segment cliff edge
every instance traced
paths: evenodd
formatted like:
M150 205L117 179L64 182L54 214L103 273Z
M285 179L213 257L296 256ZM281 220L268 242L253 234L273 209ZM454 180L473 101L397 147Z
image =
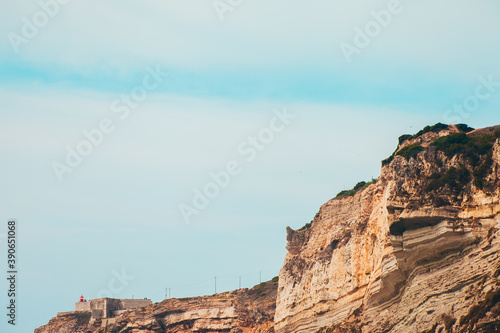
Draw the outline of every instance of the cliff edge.
M383 162L380 178L370 183L360 183L352 191L344 191L324 205L311 223L299 230L287 229L287 256L280 274L275 321L276 333L328 332L500 332L500 210L499 195L500 159L499 126L474 131L466 125L449 125L437 124L414 135L403 135L394 154Z
M96 319L92 317L92 312L81 311L62 313L53 319L46 325L36 329L34 333L133 333L161 333L216 332L245 333L274 333L273 320L275 310L276 294L278 281L276 280L263 283L251 289L245 289L208 296L178 299L167 299L162 302L131 310L123 311L115 317L103 319L103 318Z
M71 332L127 332L142 333L165 332L296 333L389 332L393 333L500 332L500 126L475 130L463 124L453 125L436 124L425 128L416 134L400 136L397 150L383 162L380 177L367 183L361 181L351 190L342 192L322 206L312 221L299 230L287 229L287 254L279 278L250 289L202 297L168 300L145 307L121 312L112 318L96 319L91 312L80 311L60 314L46 325L37 329L34 333Z

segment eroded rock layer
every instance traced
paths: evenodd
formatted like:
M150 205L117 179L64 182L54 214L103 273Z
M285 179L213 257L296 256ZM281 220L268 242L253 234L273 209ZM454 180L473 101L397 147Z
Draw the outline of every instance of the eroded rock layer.
M89 312L73 312L63 313L54 318L46 325L36 329L34 333L96 333L100 332L141 333L185 333L189 332L208 333L224 332L239 333L274 333L273 321L275 306L277 282L270 281L250 289L246 289L209 296L180 299L171 299L145 307L126 311L113 318L94 320Z
M500 332L500 205L499 201L500 151L498 127L473 131L466 134L463 127L444 126L418 136L400 139L400 145L393 156L385 161L379 179L355 191L347 191L323 205L311 224L297 231L288 228L288 252L280 276L275 323L277 333L327 332L437 332L441 329L451 332Z
M81 312L62 313L34 333L71 332L173 332L292 333L391 332L395 333L424 332L428 333L445 332L500 332L500 126L474 130L465 125L449 125L437 124L416 134L400 136L398 148L383 164L380 177L369 183L360 183L352 190L343 192L322 206L312 222L297 230L287 229L287 254L278 282L269 282L251 289L203 297L169 300L134 310L121 312L112 318L95 320L91 313Z

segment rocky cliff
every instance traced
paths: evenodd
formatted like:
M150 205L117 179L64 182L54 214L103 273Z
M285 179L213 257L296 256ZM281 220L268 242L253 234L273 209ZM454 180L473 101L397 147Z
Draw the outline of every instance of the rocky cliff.
M360 183L354 190L341 192L338 197L324 204L312 222L299 230L288 229L287 246L288 253L280 275L275 322L276 333L304 332L500 332L500 211L499 194L500 160L499 127L472 131L466 125L450 126L438 124L413 135L401 136L398 148L392 156L384 161L380 177L371 183Z
M34 332L38 333L59 332L274 332L280 333L387 332L399 333L420 332L500 332L500 126L474 130L465 125L449 125L437 124L414 135L402 135L395 153L383 162L380 177L368 183L360 182L353 190L344 191L321 207L314 220L298 230L287 229L287 254L278 282L270 282L252 289L196 298L169 300L143 308L124 312L112 319L94 320L85 312L62 314Z
M103 332L138 333L172 333L197 332L201 333L220 332L243 333L274 333L273 322L275 307L277 284L277 279L257 286L253 288L218 294L212 296L178 299L170 299L149 306L127 311L122 311L117 317L96 320L91 317L91 312L84 311L63 313L59 314L46 325L36 329L34 333L99 333Z

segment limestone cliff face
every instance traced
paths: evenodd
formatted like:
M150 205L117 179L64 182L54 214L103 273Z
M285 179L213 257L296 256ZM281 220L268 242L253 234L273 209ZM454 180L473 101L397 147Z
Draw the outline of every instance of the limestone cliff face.
M287 229L288 253L280 274L275 321L276 333L323 332L434 332L441 329L451 332L500 332L500 208L499 195L500 173L500 148L498 128L491 128L465 133L455 125L403 140L394 155L386 161L377 180L351 195L338 197L323 205L311 224L297 231Z
M246 289L209 296L180 299L171 299L145 307L127 311L123 311L114 318L94 320L89 312L75 312L63 313L54 318L46 325L36 329L34 333L99 333L103 332L140 333L188 333L196 332L203 333L220 332L243 333L274 333L273 325L277 285L277 281L264 283L250 290Z
M130 332L139 333L165 332L300 333L381 332L405 333L418 332L500 332L500 126L472 131L467 126L438 124L413 135L402 136L395 154L383 162L380 178L368 184L359 184L351 191L345 191L323 205L311 223L296 231L287 228L287 255L277 283L271 282L251 289L203 297L169 300L134 310L117 313L114 318L95 320L86 312L60 314L34 333L71 332Z

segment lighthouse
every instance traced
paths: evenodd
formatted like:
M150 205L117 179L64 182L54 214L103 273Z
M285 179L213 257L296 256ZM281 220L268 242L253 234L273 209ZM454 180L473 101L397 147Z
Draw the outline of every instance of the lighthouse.
M84 297L82 294L80 297L80 301L78 302L84 302Z

